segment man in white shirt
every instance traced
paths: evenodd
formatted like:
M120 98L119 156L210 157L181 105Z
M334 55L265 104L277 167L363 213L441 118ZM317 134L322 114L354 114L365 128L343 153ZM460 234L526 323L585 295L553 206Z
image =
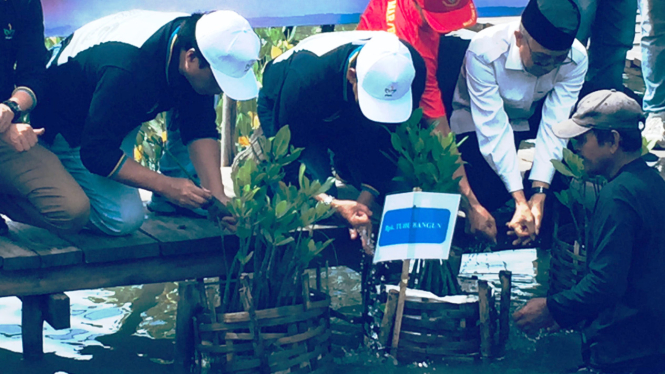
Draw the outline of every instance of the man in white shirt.
M495 219L488 212L500 207L511 197L515 202L515 212L507 227L518 237L513 244L526 244L535 238L540 229L547 193L555 171L550 160L561 158L566 141L558 138L552 133L552 125L568 119L583 84L588 64L585 49L575 38L579 25L580 14L577 5L571 0L531 0L524 11L520 22L495 26L479 32L470 43L454 95L451 128L460 138L469 137L460 148L464 160L466 176L460 183L461 192L468 198L471 210L492 225ZM536 138L534 163L525 189L520 172L517 152L520 140Z

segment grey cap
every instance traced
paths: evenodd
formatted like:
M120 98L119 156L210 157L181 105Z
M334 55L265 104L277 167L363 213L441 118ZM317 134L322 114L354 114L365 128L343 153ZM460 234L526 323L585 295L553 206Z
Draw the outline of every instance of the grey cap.
M584 97L579 103L576 111L570 119L554 125L553 132L557 137L565 139L573 138L582 134L592 129L611 130L641 130L640 126L640 122L644 121L644 117L641 106L633 99L623 93L612 90L599 90Z

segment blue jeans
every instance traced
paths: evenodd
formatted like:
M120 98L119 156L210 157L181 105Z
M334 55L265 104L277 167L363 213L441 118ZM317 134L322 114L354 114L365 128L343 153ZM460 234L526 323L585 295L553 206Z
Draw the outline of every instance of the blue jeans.
M612 89L623 90L623 74L625 66L626 53L632 48L635 34L635 22L637 10L637 0L579 0L581 15L581 23L577 37L584 45L590 39L588 51L589 59L589 66L586 78L585 91L586 93L601 89Z
M139 229L145 218L145 211L137 188L128 186L108 178L91 173L83 164L80 157L80 147L71 148L62 135L58 134L50 148L52 152L56 154L65 168L80 185L90 201L90 219L87 229L113 236L127 235ZM138 129L128 134L123 141L121 148L127 155L132 155Z
M647 112L660 112L665 111L665 3L661 0L640 0L640 12L642 16L642 37L641 42L642 64L641 66L646 88L643 101L643 109Z

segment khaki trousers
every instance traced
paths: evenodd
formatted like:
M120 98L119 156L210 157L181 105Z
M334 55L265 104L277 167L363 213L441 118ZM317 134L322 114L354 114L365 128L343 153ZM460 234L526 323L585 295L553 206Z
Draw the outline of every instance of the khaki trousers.
M89 200L79 185L65 169L56 155L39 144L25 152L17 152L6 143L0 140L0 212L15 221L48 229L55 232L73 233L79 231L88 221L90 210Z

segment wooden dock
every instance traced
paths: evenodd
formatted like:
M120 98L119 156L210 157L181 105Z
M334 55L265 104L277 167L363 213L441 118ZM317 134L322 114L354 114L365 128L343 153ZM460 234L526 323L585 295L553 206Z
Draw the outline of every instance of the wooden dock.
M238 243L235 236L228 234L221 236L219 227L204 219L158 216L151 214L138 232L126 237L110 237L87 232L74 235L59 237L46 230L9 221L9 235L0 237L0 297L17 296L23 301L22 318L23 355L30 360L41 357L43 353L43 321L47 322L55 329L69 328L69 299L61 292L86 289L189 280L224 275L225 263L231 263L236 253ZM314 229L314 235L337 238L312 265L347 265L358 270L362 256L359 243L350 241L347 229L343 227L321 226Z

